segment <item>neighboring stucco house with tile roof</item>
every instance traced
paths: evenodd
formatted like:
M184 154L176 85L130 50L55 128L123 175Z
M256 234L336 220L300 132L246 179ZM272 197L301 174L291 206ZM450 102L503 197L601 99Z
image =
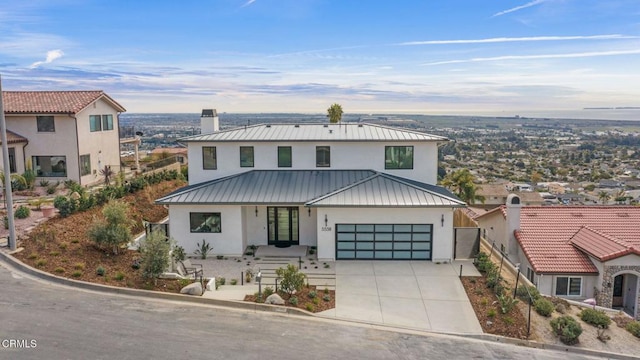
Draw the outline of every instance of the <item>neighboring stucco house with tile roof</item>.
M249 245L271 245L281 247L296 245L316 246L318 258L327 260L360 259L373 260L380 259L450 261L453 257L453 211L466 205L449 191L436 185L438 144L449 141L442 137L404 129L367 124L263 124L212 132L181 139L188 147L190 185L155 201L169 207L170 234L189 253L196 251L196 244L205 240L213 246L215 254L240 255Z
M490 242L495 242L508 256L511 261L520 264L520 268L543 294L560 296L571 299L582 300L595 297L599 306L623 309L636 318L640 318L638 309L640 305L640 226L640 207L628 206L521 206L518 196L510 195L507 204L477 217L476 220Z
M82 185L86 185L102 181L98 171L108 165L115 171L120 170L119 133L118 114L125 111L123 107L102 91L2 91L3 103L6 121L10 160L9 168L11 172L23 173L28 163L32 166L38 179L59 180L73 179ZM6 168L0 159L0 167Z

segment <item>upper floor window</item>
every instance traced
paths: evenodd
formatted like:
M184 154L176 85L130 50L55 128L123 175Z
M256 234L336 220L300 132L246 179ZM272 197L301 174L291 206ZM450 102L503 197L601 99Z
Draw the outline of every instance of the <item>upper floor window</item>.
M251 146L241 146L240 149L240 166L243 167L254 167L254 148Z
M90 132L102 131L113 130L114 127L113 122L113 115L109 114L105 115L89 115L90 125Z
M217 164L216 147L212 147L206 146L202 148L203 154L202 153L203 159L203 169L208 170L213 170L217 169Z
M413 146L385 146L385 169L413 169Z
M278 167L292 167L292 148L289 146L279 146L278 149Z
M55 129L54 116L37 116L37 131L40 132L55 132Z
M555 295L572 296L581 296L581 283L582 277L556 277L556 288Z
M330 167L330 147L328 146L316 146L316 167Z

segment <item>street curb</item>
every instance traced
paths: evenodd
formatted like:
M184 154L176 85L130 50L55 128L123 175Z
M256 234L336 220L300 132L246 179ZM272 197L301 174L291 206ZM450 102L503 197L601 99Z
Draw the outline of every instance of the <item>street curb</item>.
M36 277L62 285L95 291L149 298L218 306L237 309L251 310L255 312L267 312L332 320L330 317L321 316L296 308L229 300L212 299L179 294L159 292L139 289L133 289L92 283L60 277L34 268L0 250L0 258L10 265L18 270ZM442 332L437 332L392 326L381 324L339 319L343 321L370 325L382 328L395 329L402 329L420 332L469 338L483 341L508 344L533 348L600 357L605 357L611 359L640 359L634 356L552 344L539 343L534 341L510 338L489 334L461 334Z
M268 312L309 317L314 315L306 311L295 308L272 305L229 300L212 299L195 296L171 293L158 292L154 291L121 287L92 283L60 277L55 275L38 270L24 263L7 253L0 251L0 258L10 265L18 270L41 279L49 281L57 284L95 291L157 299L185 302L200 304L221 306L231 308L250 310L257 312Z

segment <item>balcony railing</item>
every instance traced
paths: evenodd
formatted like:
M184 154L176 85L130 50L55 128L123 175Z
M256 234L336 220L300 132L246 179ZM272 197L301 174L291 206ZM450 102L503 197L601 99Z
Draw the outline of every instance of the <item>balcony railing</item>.
M122 139L125 138L135 138L136 134L135 135L135 130L134 126L120 126L119 129L120 138Z

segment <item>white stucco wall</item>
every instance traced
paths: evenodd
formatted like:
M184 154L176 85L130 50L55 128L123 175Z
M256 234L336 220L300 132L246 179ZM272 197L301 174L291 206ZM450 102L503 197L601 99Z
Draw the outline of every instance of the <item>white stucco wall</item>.
M437 208L433 209L405 208L317 208L318 250L318 258L324 260L335 260L335 235L336 223L343 224L370 224L374 223L391 224L433 224L432 261L450 261L453 257L453 212L451 208ZM444 213L445 225L441 227L441 217ZM327 226L325 226L325 213L328 217ZM331 228L325 232L323 228Z
M477 219L478 225L482 230L482 233L490 244L495 241L495 245L498 250L500 250L502 244L506 249L508 245L507 228L506 221L500 210ZM522 262L521 259L515 258L510 259L515 263ZM522 268L525 272L526 269Z
M9 149L13 148L15 152L16 169L15 173L22 174L25 170L24 153L23 148L26 143L17 143L15 144L9 144L8 147ZM5 169L3 162L3 156L0 156L0 168L3 172ZM6 169L9 170L9 166L7 166Z
M245 222L246 239L244 245L245 247L251 245L268 245L268 230L267 206L257 206L258 212L258 216L256 216L256 206L243 206L243 211ZM310 217L307 208L299 206L299 245L316 246L316 222L314 209L313 208ZM296 205L281 205L295 207Z
M183 247L187 254L193 254L197 247L198 242L202 243L203 239L213 247L212 255L220 254L236 256L242 254L244 250L243 241L242 211L240 206L226 205L215 206L201 205L173 205L169 207L170 227L170 236L176 240L177 244ZM190 233L190 212L217 212L221 213L221 233Z
M190 160L189 173L189 182L193 184L251 170L267 170L271 169L292 170L320 170L341 169L345 170L360 169L371 169L435 185L437 181L437 147L435 142L414 143L400 142L250 142L234 142L202 143L188 143L188 156ZM414 146L414 168L399 170L385 169L385 146ZM215 146L217 157L217 170L203 170L202 163L202 146ZM292 168L278 168L277 156L278 152L278 146L292 146ZM331 156L331 167L316 167L316 146L330 146ZM254 146L254 168L240 167L240 146Z
M578 277L582 278L582 282L581 295L577 296L558 296L568 299L580 301L589 298L595 297L594 288L597 284L598 280L598 275L566 275L562 274L558 275L552 274L541 274L536 277L537 281L537 287L541 294L552 296L555 296L556 281L558 277Z

